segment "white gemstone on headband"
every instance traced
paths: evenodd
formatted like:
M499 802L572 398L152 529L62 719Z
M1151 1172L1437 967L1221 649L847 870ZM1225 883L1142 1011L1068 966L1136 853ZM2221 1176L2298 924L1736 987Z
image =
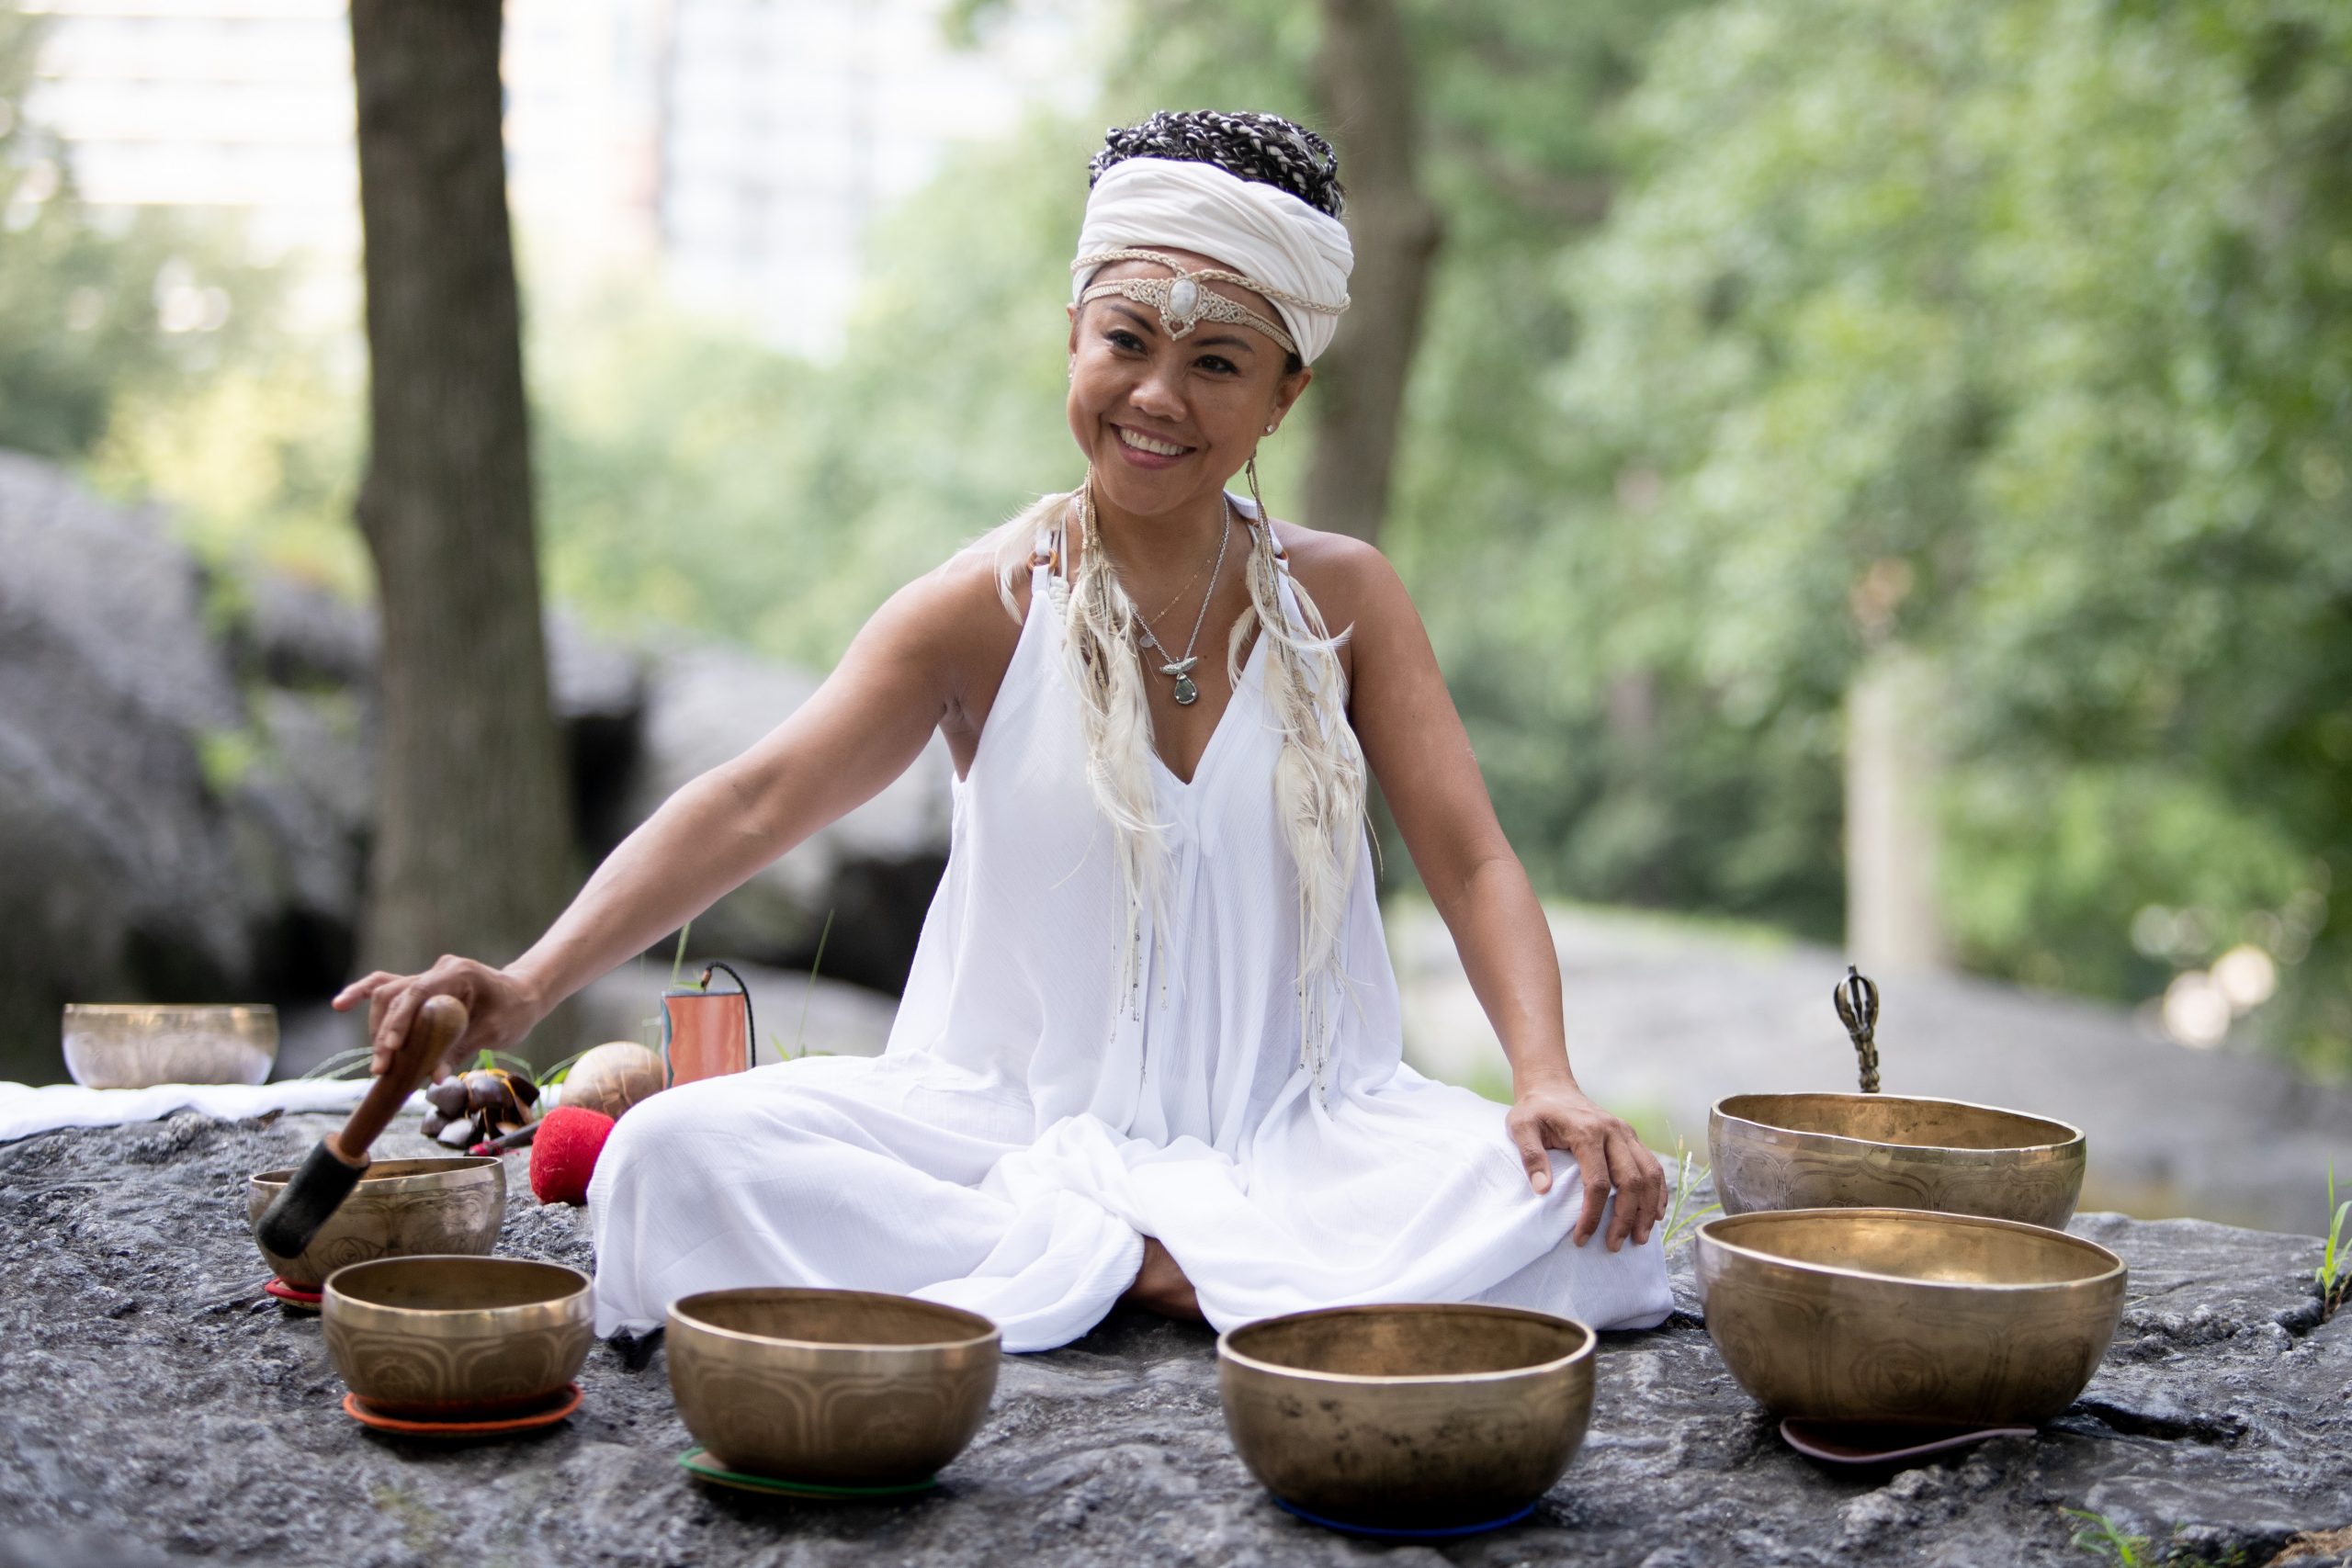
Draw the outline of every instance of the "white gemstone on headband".
M1198 284L1190 276L1179 276L1169 288L1169 307L1175 317L1189 319L1197 313L1200 291Z

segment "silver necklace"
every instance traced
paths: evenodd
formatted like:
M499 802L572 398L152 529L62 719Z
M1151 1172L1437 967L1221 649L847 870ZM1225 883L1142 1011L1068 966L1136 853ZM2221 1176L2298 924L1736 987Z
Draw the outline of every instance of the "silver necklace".
M1170 661L1159 666L1161 673L1174 677L1173 699L1181 705L1189 705L1198 699L1198 688L1189 673L1198 661L1193 650L1218 581L1230 536L1232 517L1229 501L1221 507L1219 545L1210 573L1210 581L1182 657L1175 659L1155 635L1149 624L1138 611L1138 621L1145 643Z

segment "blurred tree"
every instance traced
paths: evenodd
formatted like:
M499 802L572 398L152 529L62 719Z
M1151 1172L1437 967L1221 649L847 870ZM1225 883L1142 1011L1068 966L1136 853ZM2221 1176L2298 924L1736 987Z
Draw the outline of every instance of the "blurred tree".
M544 655L516 295L504 186L498 6L475 0L356 0L351 9L370 361L371 452L356 510L377 571L382 615L382 798L362 944L368 964L404 972L452 951L503 964L535 939L558 910L568 887L568 811Z
M1419 181L1421 129L1416 66L1398 9L1392 0L1324 0L1314 77L1319 117L1340 150L1353 258L1350 315L1317 368L1321 387L1313 401L1315 447L1305 491L1304 520L1308 525L1377 541L1386 515L1400 415L1423 318L1430 266L1440 246L1443 224Z
M1644 171L1633 195L1568 276L1590 328L1562 386L1564 410L1601 434L1620 472L1619 502L1595 524L1691 640L1696 671L1744 709L1804 727L1832 712L1867 643L1886 635L1936 654L1951 672L1951 737L1963 759L1947 897L1973 963L2041 982L2129 995L2245 938L2301 964L2297 1000L2276 1021L2312 1058L2352 1063L2352 931L2324 921L2327 887L2352 862L2352 564L2344 463L2352 426L2352 12L2313 0L2209 0L2163 6L2052 0L1891 7L1863 0L1733 0L1667 35L1632 111ZM2134 953L2135 914L2154 904L2200 908L2202 942Z

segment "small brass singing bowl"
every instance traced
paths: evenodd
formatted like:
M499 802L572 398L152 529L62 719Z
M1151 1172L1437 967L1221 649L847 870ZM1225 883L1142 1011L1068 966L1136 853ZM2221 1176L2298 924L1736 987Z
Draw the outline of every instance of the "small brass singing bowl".
M341 1268L324 1282L322 1318L329 1354L352 1393L381 1415L424 1420L492 1419L545 1404L575 1379L593 1344L594 1292L589 1277L567 1267L533 1260L469 1256L425 1256L377 1260Z
M1392 1304L1329 1309L1260 1320L1226 1332L1218 1341L1219 1388L1228 1431L1246 1467L1288 1510L1340 1529L1418 1533L1467 1529L1506 1522L1524 1514L1562 1474L1584 1439L1593 1401L1595 1334L1582 1323L1530 1311L1476 1304Z
M2074 1214L2086 1168L2086 1142L2080 1129L2055 1120L1959 1101L1886 1095L1795 1093L1736 1095L1719 1100L1710 1112L1709 1145L1714 1190L1727 1213L1826 1207L1895 1207L1977 1215L2059 1228Z
M68 1071L76 1083L90 1089L141 1089L162 1084L256 1085L267 1079L279 1046L276 1009L267 1005L158 1005L66 1004L62 1013L62 1047Z
M1852 1422L1954 1423L1981 1426L2040 1423L2064 1411L2087 1384L2109 1345L2124 1303L2128 1270L2114 1252L2063 1232L2001 1220L1883 1208L1798 1210L1713 1217L1696 1232L1696 1276L1709 1333L1736 1380L1773 1415Z
M506 1192L504 1163L496 1156L449 1156L372 1161L359 1182L297 1258L286 1258L256 1244L266 1262L288 1285L315 1291L338 1268L385 1258L438 1254L486 1256L492 1251L503 1229ZM246 1196L248 1223L257 1231L261 1217L294 1172L290 1168L261 1172L249 1179Z
M855 1489L923 1483L964 1450L986 1416L1000 1370L1001 1336L994 1324L980 1314L911 1298L874 1292L777 1287L713 1291L680 1298L667 1313L665 1351L673 1393L684 1424L710 1458L728 1470L814 1485Z

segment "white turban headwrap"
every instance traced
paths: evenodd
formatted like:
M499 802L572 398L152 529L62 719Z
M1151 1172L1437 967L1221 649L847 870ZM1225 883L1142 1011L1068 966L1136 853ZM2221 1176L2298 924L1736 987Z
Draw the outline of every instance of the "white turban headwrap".
M1097 181L1089 199L1076 256L1082 257L1122 247L1165 246L1208 255L1222 265L1331 308L1331 311L1305 310L1279 299L1271 300L1306 363L1312 363L1330 343L1346 300L1353 252L1345 225L1285 190L1244 179L1206 163L1136 157L1113 165ZM1081 295L1097 268L1085 268L1074 277L1073 302Z

